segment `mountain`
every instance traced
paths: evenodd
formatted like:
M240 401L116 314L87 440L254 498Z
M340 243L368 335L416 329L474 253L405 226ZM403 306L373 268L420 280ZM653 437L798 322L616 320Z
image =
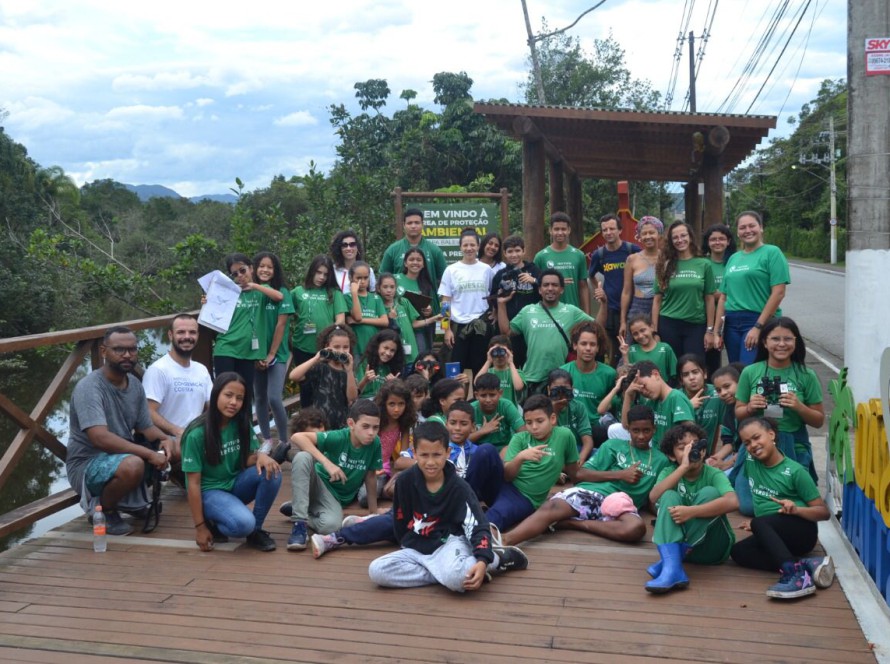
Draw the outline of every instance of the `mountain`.
M145 202L152 198L184 198L175 191L162 185L139 185L123 184L127 189L137 194L141 201ZM189 201L197 203L203 200L208 200L230 204L234 204L237 200L236 196L232 194L209 194L189 197Z

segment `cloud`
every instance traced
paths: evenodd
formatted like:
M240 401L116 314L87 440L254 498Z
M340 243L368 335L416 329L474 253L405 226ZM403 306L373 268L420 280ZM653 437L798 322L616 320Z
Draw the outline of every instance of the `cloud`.
M315 125L319 122L313 115L307 111L298 111L273 120L276 126L294 127Z
M209 105L215 103L213 99L207 98L200 98L194 101L197 106L201 107Z
M115 120L151 120L178 119L183 117L183 113L182 109L176 106L153 106L141 104L112 108L105 114L108 119Z
M112 90L127 92L132 91L148 91L190 89L210 85L211 81L207 75L195 75L188 71L172 71L170 72L159 72L152 75L127 73L116 76L112 81Z
M11 126L28 131L47 126L56 126L72 117L74 113L71 109L65 107L54 101L38 97L27 97L21 100L0 103L0 108L5 108L9 113L9 121Z

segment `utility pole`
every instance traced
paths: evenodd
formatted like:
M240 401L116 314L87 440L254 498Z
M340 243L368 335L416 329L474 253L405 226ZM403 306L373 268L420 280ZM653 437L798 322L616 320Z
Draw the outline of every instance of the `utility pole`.
M689 89L690 111L695 114L696 110L695 69L694 33L691 30L688 35L689 45L689 75L690 85Z
M835 265L837 261L837 204L836 167L835 138L834 121L833 116L829 116L829 139L830 161L830 264Z
M890 3L847 0L848 16L847 65L848 69L847 240L845 293L845 363L849 369L848 378L856 402L865 402L880 395L879 359L882 351L890 345L890 308L883 283L890 272L890 199L888 192L890 173L890 116L887 112L887 101L890 97L890 75L879 73L879 62L871 61L876 71L867 73L866 40L890 39Z

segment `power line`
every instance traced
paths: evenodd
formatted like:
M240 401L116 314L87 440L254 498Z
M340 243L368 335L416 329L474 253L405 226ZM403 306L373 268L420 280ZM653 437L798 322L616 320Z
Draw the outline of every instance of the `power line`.
M690 23L695 2L695 0L684 0L684 7L681 16L680 30L678 35L670 77L668 90L665 96L665 109L669 110L672 103L679 73L681 60L687 32Z
M806 54L810 37L816 20L827 4L827 0L823 4L821 8L818 7L818 0L817 1L817 6L813 13L812 19L803 46L801 55L796 72L792 81L788 88L788 92L776 116L781 116L793 90L800 73Z

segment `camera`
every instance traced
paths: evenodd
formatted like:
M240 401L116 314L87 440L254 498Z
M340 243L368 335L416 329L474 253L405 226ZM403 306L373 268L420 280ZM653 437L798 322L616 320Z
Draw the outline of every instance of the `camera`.
M634 381L636 378L638 372L636 368L630 368L624 377L621 385L620 392L623 394Z
M420 360L416 362L415 367L416 371L426 370L433 374L439 372L440 366L438 362L434 360L430 359L425 360Z
M503 358L507 356L507 350L502 347L495 347L490 350L490 355L493 359L498 358Z
M334 361L345 364L349 362L349 355L346 353L339 352L328 349L322 349L320 352L321 359Z
M783 382L779 376L763 376L760 381L759 386L759 392L770 402L776 402L779 396L788 392L788 388L787 384Z
M549 388L549 395L552 400L572 400L574 397L574 392L573 388L566 386L555 386Z
M693 443L692 447L689 453L689 461L694 463L702 460L707 453L709 445L707 439L699 439Z
M518 281L520 274L520 269L513 267L515 268L508 269L504 271L500 278L500 282L498 290L499 294L509 294L517 289Z

